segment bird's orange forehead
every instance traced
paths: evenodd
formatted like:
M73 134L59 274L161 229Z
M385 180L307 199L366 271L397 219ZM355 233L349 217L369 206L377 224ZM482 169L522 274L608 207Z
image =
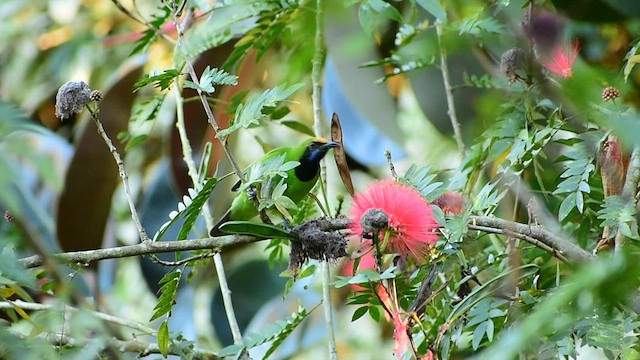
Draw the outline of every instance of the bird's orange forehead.
M322 143L324 144L328 143L328 140L323 138L315 137L314 139L313 137L313 141L318 143Z

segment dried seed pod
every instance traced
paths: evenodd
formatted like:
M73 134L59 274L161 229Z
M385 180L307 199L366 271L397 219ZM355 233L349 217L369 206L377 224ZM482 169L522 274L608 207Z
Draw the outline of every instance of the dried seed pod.
M524 51L519 48L513 48L504 52L501 57L500 65L500 69L504 76L508 78L509 82L511 83L515 82L518 78L517 71L523 67L524 59Z
M389 219L387 214L381 209L371 208L366 211L361 218L360 223L364 232L369 233L376 233L383 229L387 228L389 223Z
M60 87L56 96L56 116L62 120L66 119L79 112L84 108L90 99L91 91L88 85L84 82L69 81Z

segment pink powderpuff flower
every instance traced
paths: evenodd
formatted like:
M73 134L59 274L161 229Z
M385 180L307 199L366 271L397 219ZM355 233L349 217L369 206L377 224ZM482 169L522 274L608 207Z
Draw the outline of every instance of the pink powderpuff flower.
M576 40L570 47L564 47L560 45L557 45L552 49L551 56L543 61L544 66L551 71L564 78L568 78L572 76L572 70L579 51L579 44Z
M409 334L409 317L405 312L401 310L398 304L395 283L392 283L389 292L382 284L378 284L376 292L380 300L385 306L386 310L390 312L390 314L385 311L385 316L388 322L389 321L393 320L394 330L394 346L393 350L398 360L402 359L403 355L409 350L410 341Z
M386 231L390 231L388 242L382 251L396 253L411 257L420 263L428 256L431 245L435 244L438 238L436 231L439 226L433 217L433 213L427 201L423 199L418 191L413 188L391 180L386 180L373 183L366 190L355 195L352 207L349 212L349 216L353 221L350 226L353 235L360 237L364 231L360 222L363 215L370 209L380 209L388 216L388 228L380 230L378 241L382 244Z
M398 360L402 359L403 355L408 351L409 347L410 341L408 333L408 317L403 318L399 312L395 312L393 315L394 329L394 346L393 350Z
M458 215L462 214L464 210L465 200L461 194L457 194L450 191L448 191L433 202L433 204L438 206L443 211L445 215Z

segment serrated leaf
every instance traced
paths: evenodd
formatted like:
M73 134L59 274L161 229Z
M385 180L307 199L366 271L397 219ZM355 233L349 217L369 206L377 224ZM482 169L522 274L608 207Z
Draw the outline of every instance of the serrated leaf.
M234 50L227 58L222 68L228 70L232 68L252 49L256 49L257 60L260 60L263 55L282 34L283 30L293 22L298 14L297 10L300 4L296 2L270 2L271 9L259 12L257 21L252 22L252 28L247 30L242 38L236 42Z
M442 187L443 183L439 182L433 182L437 175L430 174L430 166L423 166L419 167L414 164L413 163L402 178L404 180L417 189L423 197L429 201L433 201L443 193L443 192L439 190L447 191Z
M297 240L295 236L280 227L268 224L259 223L247 221L230 221L221 225L219 229L224 232L231 234L250 235L262 238L283 238L293 240Z
M247 349L261 345L271 341L272 343L265 353L264 358L268 358L281 344L300 324L309 314L304 308L300 306L297 311L290 316L283 320L277 321L276 323L269 326L263 331L259 333L251 333L246 335L243 344L236 344L223 348L216 354L221 357L232 356L238 354L245 349Z
M165 90L170 87L173 82L177 76L178 76L182 73L175 69L169 69L159 74L149 74L147 77L140 80L134 84L134 92L151 83L154 87L158 87L162 90Z
M149 27L143 32L143 37L136 41L135 45L131 52L128 56L131 56L139 52L146 50L151 43L157 38L159 29L161 29L164 24L171 15L170 7L162 6L158 8L162 11L160 12L162 13L153 15L152 19L149 23Z
M167 94L165 93L161 93L159 94L155 94L151 97L147 99L143 99L141 95L137 98L134 104L132 112L133 113L131 119L129 123L144 122L156 119L157 115L161 108L163 104Z
M276 106L300 89L305 84L299 83L288 87L281 85L271 89L265 90L262 94L251 96L245 103L238 106L233 124L229 128L219 131L215 136L221 139L242 128L247 128L259 125L261 120L263 120L266 116L262 110L266 107L272 107Z
M180 219L184 218L184 221L178 235L177 240L182 240L186 239L197 219L203 206L209 198L210 194L218 183L218 178L209 178L204 184L196 196L191 199L191 203L186 207L181 201L178 205L178 209L182 209L175 213L173 210L169 215L170 220L161 226L160 230L154 235L154 241L160 241L168 229Z
M276 4L268 2L244 2L240 1L231 3L215 8L212 12L208 20L198 23L187 31L181 43L181 46L176 48L174 56L174 63L178 64L183 62L187 59L191 59L208 50L219 46L234 38L236 36L240 36L246 33L256 26L256 22L252 20L262 12L271 10Z
M238 77L234 75L230 74L223 70L215 68L211 69L209 65L203 72L198 83L197 84L191 81L186 81L184 86L189 88L198 89L206 93L211 94L215 92L215 86L226 85L237 85L237 81Z
M168 321L166 320L161 323L161 324L158 330L157 339L157 343L160 351L163 356L167 358L169 351L169 346L170 338L169 336Z
M177 270L165 274L158 284L163 284L159 290L160 294L156 305L154 308L155 311L149 321L153 321L161 316L170 312L175 302L177 291L182 275L181 269L175 269Z

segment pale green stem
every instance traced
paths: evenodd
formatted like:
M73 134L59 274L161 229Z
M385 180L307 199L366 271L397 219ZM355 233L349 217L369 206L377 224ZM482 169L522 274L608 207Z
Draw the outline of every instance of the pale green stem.
M174 91L176 102L176 118L177 116L176 126L178 130L183 152L183 157L188 169L188 173L191 178L196 190L199 190L201 186L198 182L199 178L197 168L193 159L191 145L188 138L184 121L183 100L179 85L174 82ZM242 335L234 312L231 295L226 278L224 267L221 256L218 252L213 258L215 268L217 274L226 314L235 344L242 344ZM207 233L212 230L215 225L211 213L208 203L204 202L202 213L205 220Z
M446 51L442 39L442 24L440 20L436 20L435 24L437 33L439 48L440 46L440 68L443 78L448 109L448 113L454 132L454 136L456 140L460 154L464 157L464 152L465 146L462 138L460 125L457 117L450 78L448 68Z
M323 52L322 19L323 21L322 6L322 0L316 0L316 26L314 48L315 49L312 66L312 102L314 117L314 131L317 136L322 137L322 127L320 95L321 91L320 80L322 68ZM327 261L321 261L321 270L323 281L323 307L328 334L328 342L329 360L338 360L335 338L331 297L331 277L329 265ZM320 177L321 187L327 211L330 211L327 198L325 182L326 180L326 166L323 158L320 165Z
M143 226L142 225L137 212L128 180L128 176L124 166L124 163L119 153L108 135L107 135L101 122L97 116L97 110L91 108L87 105L87 109L90 111L91 117L94 121L97 127L98 132L104 140L113 156L118 168L120 176L122 180L124 190L130 210L132 218L138 231L140 238L142 242L148 242L150 240Z

